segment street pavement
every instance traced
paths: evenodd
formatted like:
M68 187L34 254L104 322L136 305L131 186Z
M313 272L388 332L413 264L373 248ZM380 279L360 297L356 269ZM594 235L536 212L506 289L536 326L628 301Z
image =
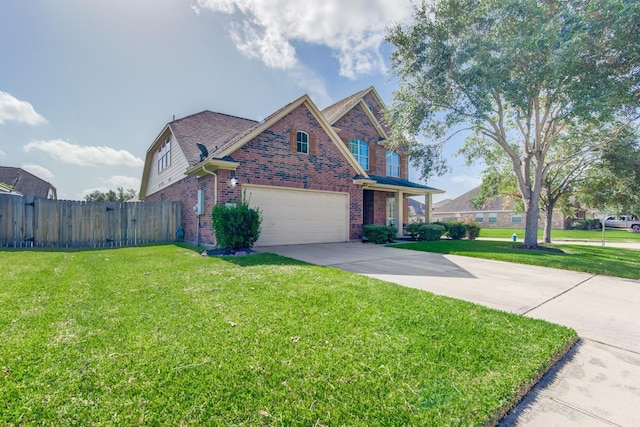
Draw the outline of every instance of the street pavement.
M539 318L574 328L582 339L559 363L554 366L511 413L501 421L500 426L525 426L529 427L552 426L640 426L640 281L547 268L465 257L412 251L354 242L325 244L260 247L255 249L261 252L269 252L319 265L333 267L432 292L535 318Z

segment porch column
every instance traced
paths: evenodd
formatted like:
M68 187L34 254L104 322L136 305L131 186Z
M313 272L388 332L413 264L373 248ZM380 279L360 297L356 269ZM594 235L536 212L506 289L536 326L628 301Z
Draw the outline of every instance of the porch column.
M396 225L398 229L397 233L397 237L401 238L404 236L403 231L403 192L399 190L396 194L395 213L396 221Z
M431 223L432 221L432 193L429 193L425 195L424 222L427 223Z

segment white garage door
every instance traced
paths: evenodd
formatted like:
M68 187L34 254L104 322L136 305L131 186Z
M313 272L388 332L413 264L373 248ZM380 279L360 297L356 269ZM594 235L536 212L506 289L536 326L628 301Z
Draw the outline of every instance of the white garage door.
M294 189L279 187L244 185L243 192L251 207L258 207L262 213L261 235L255 245L260 246L291 244L341 242L349 240L349 197L347 193Z

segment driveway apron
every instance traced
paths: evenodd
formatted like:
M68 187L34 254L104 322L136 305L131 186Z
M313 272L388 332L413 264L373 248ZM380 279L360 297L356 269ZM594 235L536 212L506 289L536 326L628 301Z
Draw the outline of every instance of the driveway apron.
M352 243L279 246L256 248L261 252L269 252L319 265L332 267L467 301L572 327L579 333L581 340L540 382L523 400L514 411L501 422L502 426L640 426L640 315L640 281L466 257L403 250L370 244Z

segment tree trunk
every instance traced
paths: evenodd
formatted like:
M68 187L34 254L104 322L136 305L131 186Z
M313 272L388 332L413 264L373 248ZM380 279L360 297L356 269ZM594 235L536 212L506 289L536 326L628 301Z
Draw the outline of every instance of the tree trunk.
M551 243L551 239L550 235L551 235L552 220L554 205L554 203L549 203L546 210L544 229L544 243Z
M537 237L539 206L539 197L533 192L531 192L531 199L525 202L525 227L524 246L527 248L536 248L538 245Z

